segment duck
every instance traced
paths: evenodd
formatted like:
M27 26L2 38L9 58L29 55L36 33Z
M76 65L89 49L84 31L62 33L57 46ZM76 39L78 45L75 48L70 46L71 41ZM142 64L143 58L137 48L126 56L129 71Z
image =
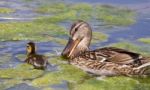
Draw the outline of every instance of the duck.
M27 54L25 61L27 63L33 65L35 69L46 69L46 68L48 64L47 58L43 55L37 54L36 51L36 47L34 42L28 42L26 46L26 50Z
M146 76L150 75L150 58L148 57L146 57L139 53L134 52L120 48L114 47L105 47L93 50L89 50L91 49L89 48L92 38L92 29L88 23L82 20L76 20L72 25L69 33L70 35L68 42L65 47L61 54L62 57L69 60L69 63L89 73L91 73L95 75L104 76L116 76L120 75L129 76Z

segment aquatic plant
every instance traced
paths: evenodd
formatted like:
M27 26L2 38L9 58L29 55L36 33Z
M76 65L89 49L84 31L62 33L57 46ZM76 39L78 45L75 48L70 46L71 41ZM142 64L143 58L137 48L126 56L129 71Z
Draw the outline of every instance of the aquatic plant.
M12 54L10 53L4 53L2 54L1 55L0 61L0 65L3 64L4 64L10 61L10 60L12 56Z
M127 50L132 51L143 54L144 55L149 56L150 55L150 51L147 49L148 47L143 47L145 46L141 47L139 46L127 41L128 42L123 42L115 43L108 46L118 47L116 48L122 48ZM149 48L150 48L150 47L149 47Z
M138 86L138 81L135 80L131 78L127 77L107 77L101 80L98 80L94 78L87 80L83 83L82 84L78 84L76 87L75 85L73 90L84 90L82 89L87 90L115 90L113 89L118 90L134 90L134 88L137 84Z
M23 82L17 79L9 79L11 80L6 80L2 82L0 82L0 90L5 90L20 83Z
M63 29L65 28L54 24L40 23L36 22L32 21L34 22L16 22L4 23L0 23L0 41L4 41L17 40L26 40L41 41L53 41L53 40L48 38L50 36L52 37L67 35L66 33L67 33L65 29ZM58 41L59 41L61 40L57 40L57 38L54 40Z
M150 44L150 38L140 38L137 40L146 44Z
M0 14L7 14L15 12L15 10L10 8L0 7Z
M38 21L40 23L45 23L43 22L50 23L59 23L66 20L75 20L76 16L76 14L77 12L73 10L70 11L61 13L62 14L58 14L53 16L45 17L41 17L34 21Z
M63 13L65 11L67 11L67 5L63 3L53 3L49 4L45 4L38 7L35 11L39 13L51 13L49 14Z
M135 17L136 19L136 15L134 11L127 8L120 7L116 7L111 5L93 5L86 3L79 3L68 5L70 4L60 3L55 3L51 4L48 4L41 6L36 9L36 12L41 13L51 13L52 16L51 17L52 21L56 19L57 22L64 20L69 20L79 19L83 20L88 21L92 19L96 19L100 21L98 22L102 22L109 25L124 26L130 25L136 22ZM75 13L67 18L66 19L64 15L63 17L63 14L70 11L74 11ZM62 15L62 18L58 18L59 15Z
M71 65L70 65L66 62L60 58L56 57L57 58L52 58L48 61L52 64L60 65L59 66L60 70L59 71L51 72L46 74L42 77L36 79L32 81L32 85L35 86L39 87L42 86L46 86L50 85L57 84L64 80L69 82L72 83L76 83L83 79L83 78L88 76L86 73L79 69Z
M129 9L125 8L119 8L114 6L108 5L98 5L96 8L96 13L97 11L96 16L96 18L103 21L104 23L113 25L124 26L130 25L136 22L135 17L135 12Z
M4 78L9 79L9 78L14 79L33 79L38 77L42 75L43 73L43 71L42 70L38 70L34 69L31 65L26 64L22 64L20 65L19 65L15 68L0 69L0 78Z
M92 35L93 33L92 42L92 43L96 43L104 41L106 41L108 37L109 36L105 34L100 32L93 32Z

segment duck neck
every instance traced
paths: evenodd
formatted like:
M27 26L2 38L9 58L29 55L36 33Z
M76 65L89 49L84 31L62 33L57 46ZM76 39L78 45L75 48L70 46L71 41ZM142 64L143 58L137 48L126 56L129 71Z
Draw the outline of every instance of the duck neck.
M90 41L92 40L90 38L86 38L82 40L76 48L72 54L72 56L70 57L74 58L78 56L82 53L87 52L85 51L89 51Z

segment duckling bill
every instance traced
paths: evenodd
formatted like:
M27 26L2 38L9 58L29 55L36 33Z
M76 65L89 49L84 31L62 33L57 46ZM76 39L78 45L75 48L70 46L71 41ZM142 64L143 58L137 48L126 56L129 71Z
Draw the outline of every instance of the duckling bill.
M34 66L34 68L39 69L45 69L47 66L48 62L45 56L37 54L36 51L35 43L34 42L30 42L26 44L28 45L26 47L27 55L25 62Z

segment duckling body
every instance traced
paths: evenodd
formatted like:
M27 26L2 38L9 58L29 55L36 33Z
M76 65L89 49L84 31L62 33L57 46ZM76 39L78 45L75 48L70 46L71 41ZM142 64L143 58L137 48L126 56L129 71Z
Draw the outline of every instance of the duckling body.
M29 42L27 45L27 56L25 62L31 64L32 65L37 69L45 69L47 66L48 62L45 56L37 54L36 55L35 48L35 44L33 42Z
M106 47L90 51L89 48L92 36L92 30L88 23L85 22L80 20L80 21L75 22L72 26L70 30L70 37L68 42L65 48L62 53L62 56L68 58L70 63L85 71L98 75L114 76L115 75L127 75L125 76L136 75L140 76L143 75L150 75L150 58L142 56L141 54L130 51L124 49L113 47Z

